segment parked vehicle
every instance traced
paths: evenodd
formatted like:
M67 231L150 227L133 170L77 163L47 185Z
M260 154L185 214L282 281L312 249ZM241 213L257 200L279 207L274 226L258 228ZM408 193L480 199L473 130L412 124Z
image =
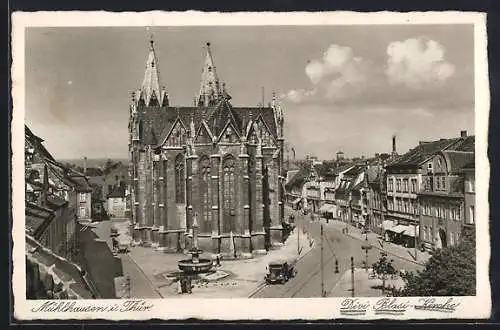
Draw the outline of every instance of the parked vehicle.
M129 247L131 243L131 241L128 237L120 236L118 238L118 247L117 252L120 253L128 253L129 251Z
M113 227L111 227L110 232L110 236L113 237L118 237L119 235L117 228Z
M272 261L268 264L267 271L265 278L267 284L272 284L279 283L283 284L296 275L295 265L296 263L296 259L290 260L283 260L279 259L281 260L276 260Z

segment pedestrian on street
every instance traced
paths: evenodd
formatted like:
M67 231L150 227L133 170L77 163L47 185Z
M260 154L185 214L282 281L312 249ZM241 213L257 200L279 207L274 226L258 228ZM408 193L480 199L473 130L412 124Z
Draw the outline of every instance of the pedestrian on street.
M177 282L177 292L178 294L182 294L182 288L181 281L180 278Z
M113 251L116 252L118 248L118 242L116 238L114 237L112 237L112 241Z

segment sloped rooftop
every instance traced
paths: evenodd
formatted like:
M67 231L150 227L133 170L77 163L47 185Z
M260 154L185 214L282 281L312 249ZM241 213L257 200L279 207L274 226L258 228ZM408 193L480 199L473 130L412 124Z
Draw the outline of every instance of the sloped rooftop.
M396 160L388 164L387 168L403 166L404 167L408 166L413 167L418 166L432 156L440 151L448 150L463 151L474 151L475 140L474 136L468 136L464 138L439 139L441 140L427 142L421 141L418 146L417 146L401 156Z
M113 189L106 197L107 198L124 198L126 194L126 190L124 186L116 185Z
M454 151L448 151L448 150L443 152L449 164L449 171L453 173L459 172L464 166L474 162L475 158L475 153L473 152Z

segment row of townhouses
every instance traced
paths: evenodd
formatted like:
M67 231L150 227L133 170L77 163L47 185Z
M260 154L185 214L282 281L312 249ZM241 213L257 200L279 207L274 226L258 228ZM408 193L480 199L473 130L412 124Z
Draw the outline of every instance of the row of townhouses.
M44 146L41 138L33 134L29 128L25 125L25 198L26 290L28 299L86 299L99 297L98 291L90 276L82 269L79 248L78 233L84 224L91 222L91 189L84 175L66 167L57 162Z
M465 230L473 230L475 222L475 136L467 136L467 131L462 131L460 137L433 141L420 141L417 146L399 157L395 152L395 145L393 141L393 154L388 158L383 160L379 157L355 162L346 162L342 160L327 162L308 161L297 170L289 171L286 187L287 193L287 203L295 209L302 209L332 219L339 220L359 228L365 228L377 233L387 240L410 247L417 245L420 249L433 250L457 244Z

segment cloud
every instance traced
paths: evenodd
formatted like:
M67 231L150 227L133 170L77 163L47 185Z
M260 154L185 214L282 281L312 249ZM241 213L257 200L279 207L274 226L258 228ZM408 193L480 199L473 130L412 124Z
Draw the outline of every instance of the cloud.
M436 41L423 37L417 37L403 40L389 42L378 49L386 56L380 58L370 53L357 54L352 48L334 44L329 45L321 56L308 62L304 69L310 84L293 89L282 95L282 100L294 104L336 106L337 111L346 107L353 110L375 108L380 115L389 115L388 108L407 111L413 115L430 117L433 113L445 109L455 109L454 111L470 111L474 104L473 71L469 69L473 62L457 67L446 59L444 46ZM426 109L416 111L411 109Z
M312 97L319 97L334 100L340 99L359 91L359 85L367 80L366 75L366 63L359 57L355 57L352 48L331 44L323 54L322 58L309 61L305 68L305 72L312 84L312 88L291 90L281 96L292 103L299 103L311 101Z
M314 59L307 64L305 71L307 75L313 84L319 84L323 79L327 79L333 76L342 75L344 71L354 59L353 56L353 52L351 48L332 44L324 53L322 59Z
M281 95L280 98L283 99L290 101L294 103L300 103L305 99L313 96L317 93L317 89L311 89L307 90L303 89L298 89L300 90L291 90L286 93Z
M455 72L455 66L449 63L444 59L445 51L444 47L436 41L421 37L390 43L387 49L387 68L386 72L389 83L396 85L400 84L412 89L417 89L431 88L445 83Z

